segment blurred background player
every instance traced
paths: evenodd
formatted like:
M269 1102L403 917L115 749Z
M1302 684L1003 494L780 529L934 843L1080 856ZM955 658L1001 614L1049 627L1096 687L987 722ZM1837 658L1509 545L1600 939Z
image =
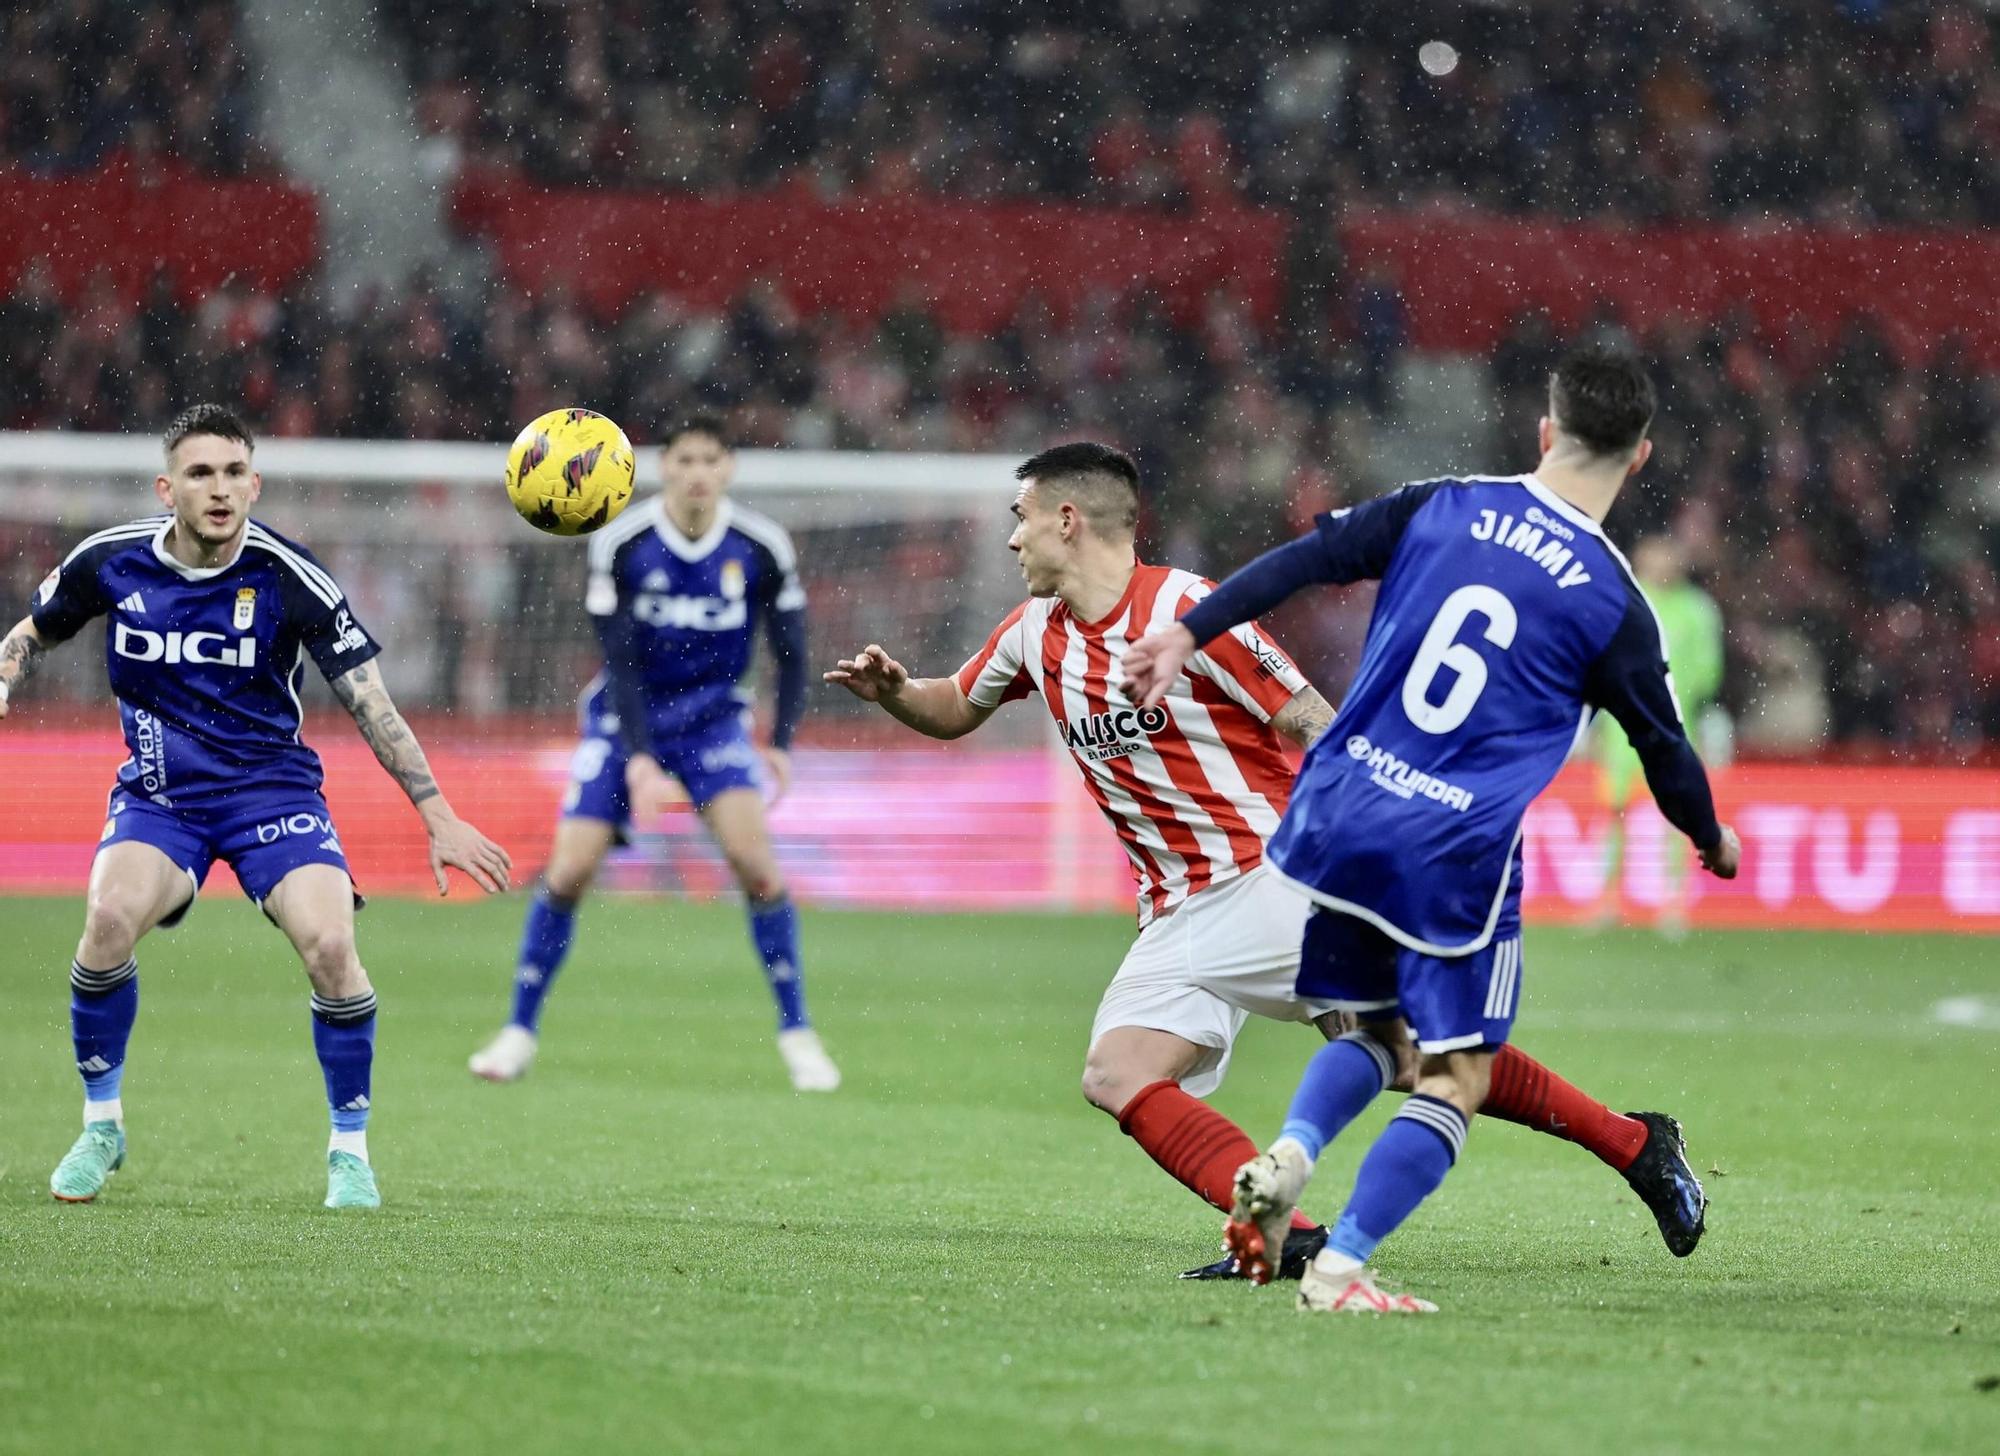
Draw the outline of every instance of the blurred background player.
M1716 602L1689 578L1685 552L1671 537L1656 535L1639 540L1631 555L1632 573L1659 620L1665 639L1670 680L1683 720L1700 740L1721 685L1725 658L1724 627ZM1641 760L1614 715L1600 714L1595 727L1595 743L1611 820L1607 830L1604 891L1595 919L1600 924L1616 923L1620 908L1627 810L1640 779ZM1660 848L1665 897L1658 908L1656 923L1662 932L1675 938L1685 933L1688 867L1681 837L1666 835ZM1715 762L1713 744L1701 742L1712 768Z
M727 499L736 459L722 420L698 415L670 430L659 453L663 492L590 537L587 606L603 645L606 664L580 705L583 731L550 858L523 929L510 1022L468 1063L477 1076L502 1083L522 1077L535 1057L542 1006L570 948L577 908L610 850L628 834L635 805L656 809L669 800L677 779L730 866L748 902L751 938L778 1008L777 1045L797 1090L833 1091L841 1077L809 1022L804 997L796 918L766 824L765 789L775 801L790 785L789 747L803 707L805 679L805 599L791 539L776 523ZM778 678L770 745L759 752L750 737L751 696L743 686L760 626L765 632Z
M1126 848L1138 886L1139 934L1099 1003L1086 1056L1082 1092L1175 1179L1220 1210L1230 1206L1232 1177L1256 1146L1236 1124L1201 1101L1219 1088L1248 1015L1313 1023L1330 1039L1350 1027L1333 1005L1296 994L1300 941L1311 904L1264 866L1264 848L1291 796L1293 774L1284 742L1308 749L1333 721L1333 709L1260 626L1239 624L1185 664L1162 705L1138 713L1119 678L1126 645L1191 608L1211 587L1197 574L1137 561L1138 471L1128 456L1084 441L1048 450L1021 465L1010 542L1030 594L954 677L918 680L875 643L823 676L928 736L951 740L977 729L1003 704L1040 691L1087 788ZM1685 1257L1700 1239L1705 1204L1672 1119L1652 1112L1620 1116L1514 1048L1504 1049L1485 1112L1578 1143L1621 1172L1651 1210L1672 1253ZM1326 1240L1326 1230L1302 1214L1293 1217L1275 1273L1296 1279ZM1242 1265L1228 1257L1183 1277L1242 1277ZM1384 1079L1408 1087L1407 1070L1385 1065Z
M381 1201L366 1149L377 1000L355 950L354 912L360 900L323 796L320 758L300 741L299 690L308 653L425 822L439 893L446 891L445 865L461 868L488 892L505 889L510 866L506 852L453 813L374 665L381 648L355 619L340 589L309 552L248 517L261 492L249 434L235 416L216 405L198 405L177 416L165 434L165 467L153 490L170 512L99 532L83 541L42 584L30 614L0 642L0 713L42 653L106 615L106 662L131 756L120 770L89 880L85 929L70 969L74 1055L85 1085L84 1130L50 1177L58 1201L91 1202L126 1156L121 1077L138 1005L137 942L154 928L184 919L215 859L228 862L244 889L296 947L311 983L312 1032L330 1106L327 1207L377 1207Z
M1421 1052L1416 1088L1367 1153L1342 1217L1301 1281L1300 1309L1371 1313L1431 1313L1435 1304L1381 1290L1368 1264L1378 1246L1444 1181L1487 1094L1515 1017L1521 979L1521 828L1526 808L1561 768L1589 711L1611 711L1627 726L1661 811L1696 844L1708 869L1733 878L1740 847L1717 818L1704 769L1687 740L1669 685L1659 624L1600 524L1626 480L1646 462L1656 394L1641 365L1628 355L1585 349L1566 356L1553 373L1534 474L1418 483L1353 509L1321 514L1311 532L1240 569L1181 620L1164 624L1126 652L1131 691L1143 705L1167 700L1201 646L1313 584L1381 580L1361 665L1338 718L1308 756L1271 850L1271 865L1316 902L1301 948L1298 992L1357 1014L1362 1029L1323 1048L1308 1065L1279 1138L1237 1173L1228 1241L1254 1275L1268 1275L1319 1154L1389 1083L1392 1069Z

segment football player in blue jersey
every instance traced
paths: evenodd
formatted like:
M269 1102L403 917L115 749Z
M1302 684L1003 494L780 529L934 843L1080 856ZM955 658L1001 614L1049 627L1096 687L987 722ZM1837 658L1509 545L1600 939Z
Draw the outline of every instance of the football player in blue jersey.
M85 928L70 970L74 1055L85 1086L84 1131L52 1174L51 1191L61 1202L91 1202L126 1156L121 1077L138 1003L137 942L157 926L173 926L187 914L213 861L227 861L247 893L297 948L311 985L312 1031L331 1111L327 1207L377 1207L380 1200L366 1145L377 1000L355 949L354 912L360 901L324 798L320 759L301 740L299 691L308 654L424 821L440 894L449 864L490 892L506 888L508 854L452 811L373 662L381 650L312 553L249 518L261 490L248 432L227 409L200 404L171 422L155 493L169 513L99 532L80 543L42 583L29 614L0 643L0 712L43 654L100 615L107 617L106 662L131 757L120 769L89 880Z
M1268 857L1317 906L1304 934L1297 991L1357 1014L1360 1029L1321 1049L1307 1069L1278 1140L1238 1172L1227 1240L1254 1277L1268 1269L1322 1148L1414 1060L1418 1085L1364 1158L1346 1209L1301 1284L1301 1309L1377 1313L1430 1313L1431 1302L1381 1290L1368 1264L1377 1246L1442 1182L1487 1091L1494 1054L1508 1039L1521 988L1520 847L1524 811L1560 769L1596 709L1613 714L1637 751L1657 803L1717 876L1733 878L1741 851L1735 833L1717 821L1708 781L1679 720L1657 617L1600 525L1627 479L1648 460L1655 391L1640 365L1628 355L1580 349L1555 369L1534 473L1425 482L1318 520L1313 531L1247 565L1180 620L1134 645L1124 661L1133 696L1152 704L1201 645L1313 583L1381 582L1358 673L1332 727L1308 753Z
M580 711L582 734L548 864L524 925L509 1023L468 1063L473 1074L498 1083L521 1078L534 1060L543 1003L570 947L577 908L608 853L629 831L634 806L658 806L677 780L727 860L748 902L751 938L778 1009L777 1046L796 1089L832 1092L841 1078L806 1015L795 916L766 824L765 791L775 800L790 784L789 748L804 702L806 681L805 602L792 541L777 523L728 499L736 458L721 420L699 415L675 427L660 449L663 492L591 537L586 605L604 647L605 670L586 690ZM750 736L751 695L743 686L760 628L767 638L778 678L770 744L760 750Z

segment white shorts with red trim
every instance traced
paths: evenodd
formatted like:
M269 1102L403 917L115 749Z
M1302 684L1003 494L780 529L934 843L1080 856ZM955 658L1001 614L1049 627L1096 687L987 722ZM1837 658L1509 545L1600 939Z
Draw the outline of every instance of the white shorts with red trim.
M1092 1044L1115 1027L1140 1027L1168 1032L1205 1049L1205 1054L1180 1085L1192 1096L1209 1096L1222 1084L1235 1040L1250 1014L1279 1021L1310 1022L1333 1007L1325 1002L1301 1000L1295 992L1303 931L1313 905L1262 864L1248 872L1198 891L1142 930L1101 1000L1091 1031Z

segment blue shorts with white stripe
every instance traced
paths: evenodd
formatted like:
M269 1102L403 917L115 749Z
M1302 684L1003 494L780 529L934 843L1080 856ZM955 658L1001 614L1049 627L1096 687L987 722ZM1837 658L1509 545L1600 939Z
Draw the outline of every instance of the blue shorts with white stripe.
M1505 1044L1518 1007L1521 966L1520 920L1517 894L1508 896L1490 942L1478 951L1447 957L1412 950L1367 921L1320 907L1306 923L1296 990L1300 995L1369 1017L1400 1015L1409 1023L1422 1052L1439 1052Z

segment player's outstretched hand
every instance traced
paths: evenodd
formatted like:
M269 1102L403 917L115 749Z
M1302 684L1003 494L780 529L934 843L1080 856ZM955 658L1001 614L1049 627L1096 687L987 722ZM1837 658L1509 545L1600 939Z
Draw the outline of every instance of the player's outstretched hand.
M910 680L908 671L880 646L870 643L856 658L839 660L835 668L822 674L824 682L840 684L864 701L875 702L897 695Z
M430 823L430 860L440 895L448 893L448 882L444 867L451 866L462 871L487 893L500 893L509 887L512 859L506 850L467 822L454 816Z
M1724 824L1719 842L1711 849L1702 853L1701 860L1703 867L1720 878L1727 880L1735 878L1740 863L1741 849L1740 839L1732 827Z
M1197 646L1189 629L1177 622L1169 626L1151 631L1127 648L1122 661L1127 696L1139 707L1157 706L1195 653Z

